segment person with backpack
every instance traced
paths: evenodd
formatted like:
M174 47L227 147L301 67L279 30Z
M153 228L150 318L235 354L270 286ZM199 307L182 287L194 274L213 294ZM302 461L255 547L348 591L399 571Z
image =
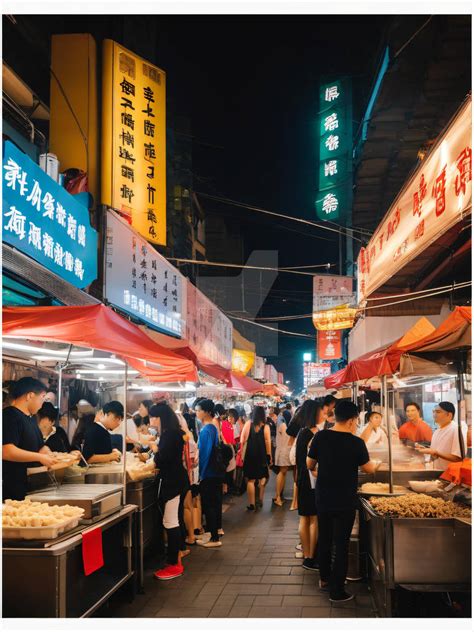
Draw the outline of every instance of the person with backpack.
M249 504L246 509L253 512L257 507L262 507L265 488L269 475L268 467L272 465L271 446L271 435L269 426L266 423L266 415L265 408L261 406L256 406L253 411L252 420L247 422L242 432L241 441L242 446L245 453L243 457L244 467L244 475L247 479L247 489ZM256 497L256 488L257 480L259 487L259 497L257 501Z
M215 405L211 399L202 399L195 407L196 415L202 426L199 436L198 446L199 450L199 468L200 490L202 509L206 519L207 530L210 534L210 538L205 535L201 538L197 539L196 543L206 548L213 548L222 546L219 534L219 526L222 520L222 485L227 464L225 466L221 458L218 424L215 419Z

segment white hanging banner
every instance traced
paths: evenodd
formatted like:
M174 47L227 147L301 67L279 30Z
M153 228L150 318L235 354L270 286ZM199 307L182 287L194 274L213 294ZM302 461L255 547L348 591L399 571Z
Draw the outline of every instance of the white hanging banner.
M358 259L358 301L362 301L387 281L450 228L458 223L470 208L472 203L472 148L471 144L472 130L471 98L459 110L444 133L438 140L428 156L420 165L393 203L366 247L361 249Z
M186 321L186 280L175 267L162 256L133 228L113 211L109 210L107 216L105 275L104 295L110 303L156 329L179 338L183 337Z

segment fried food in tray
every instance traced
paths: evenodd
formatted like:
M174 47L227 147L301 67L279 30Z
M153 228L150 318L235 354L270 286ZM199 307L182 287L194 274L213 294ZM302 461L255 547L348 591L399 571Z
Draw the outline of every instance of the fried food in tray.
M396 517L407 518L452 518L456 517L467 518L471 518L471 510L468 508L454 502L432 497L425 494L418 494L414 493L395 497L371 497L370 502L373 508L378 514Z

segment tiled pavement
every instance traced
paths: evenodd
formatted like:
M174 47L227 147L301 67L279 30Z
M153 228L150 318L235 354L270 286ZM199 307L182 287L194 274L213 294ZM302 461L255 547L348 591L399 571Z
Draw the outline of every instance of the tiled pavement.
M97 616L153 618L157 617L190 618L216 617L221 618L240 617L302 618L349 618L374 617L373 602L366 584L362 582L350 583L348 589L356 595L356 600L333 607L326 596L318 590L319 573L305 570L301 567L301 560L295 559L295 545L297 541L297 512L289 512L289 502L281 508L273 506L271 499L276 478L272 475L263 508L256 513L245 512L246 496L232 498L223 518L224 535L222 548L211 550L196 546L191 547L191 554L184 559L185 573L181 578L166 582L159 582L153 578L153 560L146 560L145 594L137 596L132 603L111 603ZM290 479L286 496L290 495Z

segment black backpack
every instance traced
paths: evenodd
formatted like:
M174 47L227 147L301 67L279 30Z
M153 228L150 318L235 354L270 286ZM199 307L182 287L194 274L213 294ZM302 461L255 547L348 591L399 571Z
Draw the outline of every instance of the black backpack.
M218 443L214 445L211 455L210 462L212 468L218 476L224 476L226 472L228 466L230 462L234 455L233 448L229 445L226 444L219 440Z

